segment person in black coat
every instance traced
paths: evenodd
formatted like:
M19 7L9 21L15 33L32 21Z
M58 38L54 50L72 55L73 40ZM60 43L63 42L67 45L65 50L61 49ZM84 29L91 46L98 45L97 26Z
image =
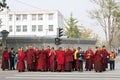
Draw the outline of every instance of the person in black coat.
M77 57L78 61L78 70L82 72L83 70L83 65L84 53L80 47L78 47Z
M9 52L10 62L10 70L15 70L14 63L15 53L14 48L11 48L11 51Z

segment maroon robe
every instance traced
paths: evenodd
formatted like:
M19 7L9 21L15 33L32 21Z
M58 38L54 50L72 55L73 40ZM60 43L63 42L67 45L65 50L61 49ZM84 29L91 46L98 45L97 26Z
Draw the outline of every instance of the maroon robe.
M49 58L50 60L50 69L51 71L55 71L56 69L56 53L53 49L52 51L51 49Z
M56 56L57 66L57 70L62 71L64 70L64 51L58 50L56 52Z
M50 49L46 49L45 52L46 50L47 57L46 61L47 67L46 65L47 70L50 70L50 59L49 55L50 53Z
M8 62L9 58L9 54L7 50L5 50L4 52L3 50L2 57L2 65L1 66L2 70L9 69L9 63Z
M37 70L38 58L39 50L35 50L34 52L35 58L34 66L34 70Z
M90 70L93 69L93 56L94 54L92 50L87 50L84 54L84 56L86 64L85 65L86 71L88 70L92 71Z
M47 55L45 50L40 50L38 54L38 58L37 69L38 70L46 71L46 61Z
M73 56L72 51L69 49L65 51L65 71L71 71L72 70L72 66Z
M101 72L102 70L102 57L101 50L97 50L96 52L95 50L94 61L94 68L97 73L97 71Z
M103 67L103 71L107 70L105 69L109 67L108 66L107 58L109 55L108 51L105 49L103 49L102 52L101 51L103 58L102 56L102 61L103 65L102 63Z
M30 71L34 69L33 63L35 62L35 58L34 51L33 49L29 49L26 53L27 68L29 72Z
M25 65L24 58L25 60L25 55L24 51L18 51L18 56L17 60L18 58L17 62L18 60L17 65L17 70L20 72L25 70Z

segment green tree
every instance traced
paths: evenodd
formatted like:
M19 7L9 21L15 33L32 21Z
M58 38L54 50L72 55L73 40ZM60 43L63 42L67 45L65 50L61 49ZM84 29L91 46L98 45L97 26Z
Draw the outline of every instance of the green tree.
M7 5L6 0L2 0L0 3L0 11L4 10L2 9L5 8L9 8Z
M66 21L67 23L66 30L65 31L65 35L66 35L70 38L78 38L78 36L80 33L80 32L77 25L78 21L77 19L73 18L73 16L71 12L70 18Z
M108 42L110 49L112 44L113 39L113 35L114 35L116 31L115 32L116 28L115 30L116 26L115 14L114 16L113 13L115 13L116 10L118 10L118 7L115 1L116 0L90 0L94 3L97 4L98 9L94 10L90 12L89 13L92 19L95 19L100 25L103 29L105 34L106 40Z

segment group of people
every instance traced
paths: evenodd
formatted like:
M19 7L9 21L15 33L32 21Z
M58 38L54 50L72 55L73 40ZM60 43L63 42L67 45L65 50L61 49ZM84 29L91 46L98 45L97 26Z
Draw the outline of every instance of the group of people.
M82 72L84 67L83 66L84 61L85 63L85 70L88 71L95 70L95 72L101 72L106 71L106 70L108 67L108 61L110 64L110 70L114 70L115 68L115 61L116 55L114 51L113 50L109 51L106 50L105 46L102 46L102 48L98 47L97 46L94 52L89 46L88 49L85 51L83 51L79 46L76 50L75 48L70 49L69 46L66 46L65 49L62 49L62 47L59 47L56 51L53 46L51 49L49 45L45 50L43 46L39 49L32 46L28 46L28 47L25 51L21 46L15 54L14 48L11 48L10 52L8 52L8 48L7 47L3 50L2 55L2 64L1 66L2 70L8 69L11 70L15 70L15 69L19 71L19 72L30 71L50 71L54 72L56 71L61 72L66 71L64 72L78 71ZM15 66L16 63L16 68Z

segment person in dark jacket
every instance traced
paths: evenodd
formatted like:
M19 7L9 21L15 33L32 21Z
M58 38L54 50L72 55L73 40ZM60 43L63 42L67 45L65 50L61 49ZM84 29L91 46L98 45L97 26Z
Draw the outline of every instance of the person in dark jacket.
M15 53L14 48L11 48L11 51L9 52L10 62L10 70L15 70L15 68L14 65L15 67L14 63Z
M78 70L82 72L83 70L83 65L84 53L80 47L78 47L77 57L78 61Z

